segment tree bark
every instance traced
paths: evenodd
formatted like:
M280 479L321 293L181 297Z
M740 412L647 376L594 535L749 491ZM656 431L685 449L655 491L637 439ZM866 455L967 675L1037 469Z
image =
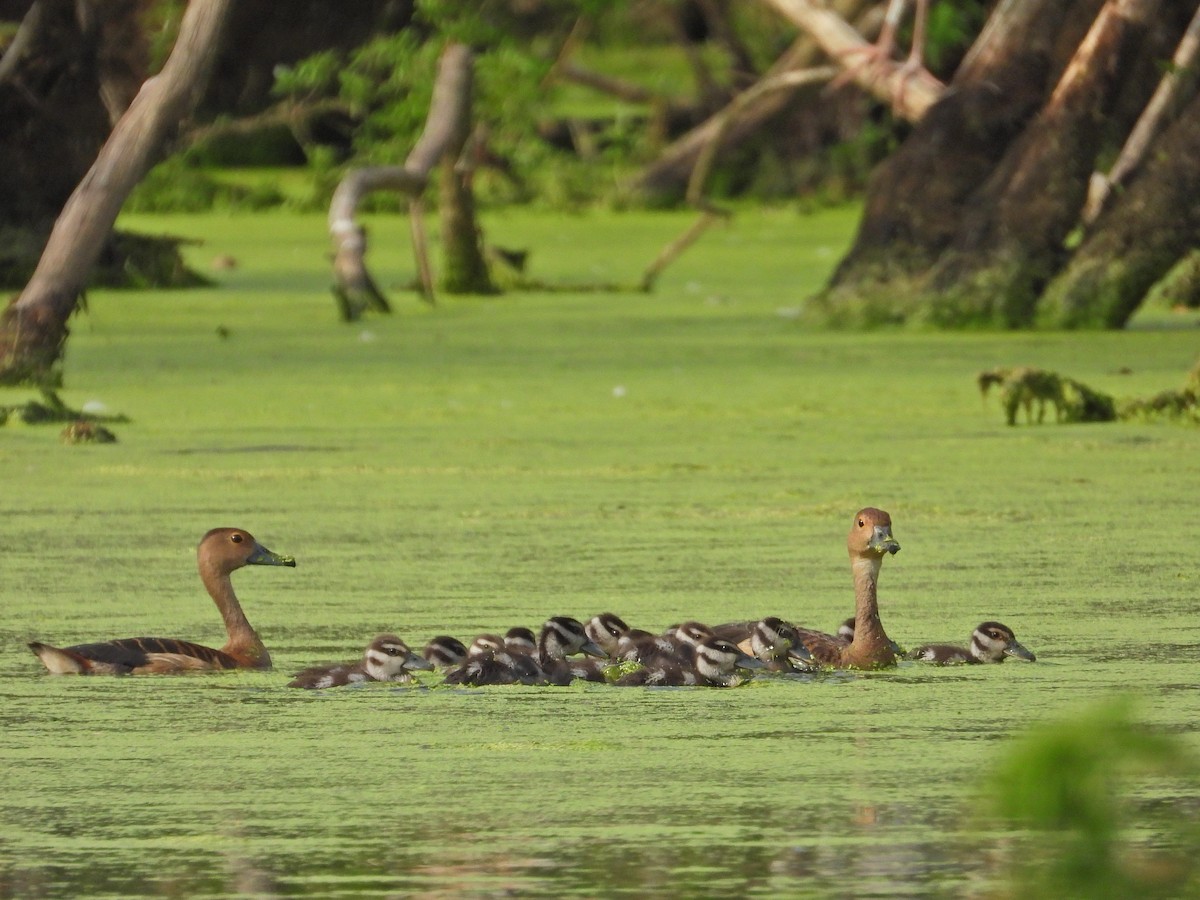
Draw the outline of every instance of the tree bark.
M851 67L848 71L854 82L870 93L892 106L900 116L912 122L919 122L944 93L945 85L927 73L911 78L901 72L899 64L881 67L869 66L854 68L851 63L855 55L871 50L870 45L842 18L832 11L809 0L763 0L769 5L811 35L829 57Z
M1158 140L1139 174L1102 214L1069 264L1045 290L1038 312L1038 324L1058 328L1121 328L1127 323L1149 289L1192 249L1200 245L1200 168L1194 163L1200 151L1200 97L1196 97Z
M1043 103L1051 85L1060 41L1084 37L1078 22L1094 16L1079 14L1098 7L1100 0L1077 0L1073 5L1054 0L1001 0L954 76L948 93L913 130L903 144L876 169L870 180L863 217L854 244L837 269L828 289L811 302L809 314L841 325L904 321L922 305L923 276L957 237L979 185L986 181L1011 145Z
M26 287L0 317L0 382L52 383L60 380L59 368L68 334L67 322L128 194L143 176L169 134L192 109L204 84L231 0L192 0L185 14L176 44L161 73L146 81L100 151L98 157L59 215L34 273Z
M329 227L334 249L334 293L344 320L355 320L369 307L388 312L390 307L366 266L366 232L355 220L358 206L364 196L376 190L394 190L409 196L413 226L414 249L424 295L432 301L432 286L429 282L420 199L427 186L433 169L442 159L450 158L451 167L460 155L471 127L470 114L473 59L470 49L463 45L450 43L442 53L425 126L421 135L403 166L367 167L348 171L336 189L330 204ZM475 229L472 201L470 226Z
M1127 183L1143 162L1150 147L1173 111L1184 105L1195 91L1197 80L1193 69L1200 53L1200 9L1198 9L1185 32L1172 59L1170 68L1163 76L1155 92L1127 139L1116 161L1106 175L1097 174L1092 177L1082 219L1085 228L1092 225L1112 196L1114 188L1120 189Z
M452 294L492 294L496 292L483 251L482 233L477 223L472 185L473 173L472 154L466 149L471 137L470 105L471 101L471 85L469 80L466 86L467 114L458 122L440 162L439 185L439 208L444 264L439 282L442 289Z
M974 194L955 241L931 273L928 316L935 324L956 326L980 324L1014 328L1032 325L1040 292L1065 260L1063 243L1070 229L1078 222L1104 133L1106 118L1122 84L1121 75L1143 43L1158 0L1108 0L1043 109L1015 143L981 189Z

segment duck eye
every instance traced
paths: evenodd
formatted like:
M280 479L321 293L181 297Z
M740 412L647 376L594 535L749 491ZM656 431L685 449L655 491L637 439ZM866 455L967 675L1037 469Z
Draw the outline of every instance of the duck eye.
M858 521L858 527L865 527L865 522L861 517Z
M240 533L236 533L231 536L232 542L236 543L240 543L243 541L243 537Z

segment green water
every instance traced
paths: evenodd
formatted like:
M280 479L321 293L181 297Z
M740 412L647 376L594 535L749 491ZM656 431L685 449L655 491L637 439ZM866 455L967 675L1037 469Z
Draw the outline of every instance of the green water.
M852 211L803 218L781 211L744 213L669 269L656 295L569 293L444 300L434 311L397 292L397 315L347 326L334 321L321 217L137 219L132 223L206 240L188 251L198 265L227 252L240 261L216 289L170 294L97 292L73 327L63 399L129 414L116 446L60 446L55 427L0 428L0 693L0 896L344 896L613 895L968 896L1003 886L1016 854L1013 834L975 827L981 789L1012 734L1120 692L1134 694L1138 719L1200 749L1194 513L1200 431L1154 424L1009 427L973 388L978 369L1018 363L1050 367L1123 397L1177 386L1200 349L1194 322L1152 311L1124 335L809 334L791 313L824 278L853 233ZM316 693L285 688L289 673L310 664L355 658L375 632L392 629L412 642L612 610L639 627L777 615L830 630L853 611L845 538L853 512L867 504L889 510L903 551L885 562L880 591L884 622L897 642L964 641L982 619L1005 621L1039 662L944 670L907 663L892 673L760 681L736 690L505 687L473 690L375 685ZM276 672L145 679L47 677L24 645L155 634L220 645L221 624L194 571L194 546L206 529L236 524L299 563L295 570L249 568L233 576L246 611L274 655ZM632 281L687 217L503 215L488 222L494 241L533 248L534 275L556 281ZM377 272L393 289L412 277L403 222L380 220L373 231ZM1138 815L1150 800L1194 819L1200 792L1153 796L1154 784L1136 784L1128 824L1148 847L1161 839Z

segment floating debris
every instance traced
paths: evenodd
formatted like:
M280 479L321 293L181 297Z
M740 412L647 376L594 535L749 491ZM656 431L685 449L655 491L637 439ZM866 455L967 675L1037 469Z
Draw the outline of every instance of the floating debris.
M66 444L95 443L115 443L117 439L114 433L102 425L86 420L78 420L68 424L60 434L61 441Z

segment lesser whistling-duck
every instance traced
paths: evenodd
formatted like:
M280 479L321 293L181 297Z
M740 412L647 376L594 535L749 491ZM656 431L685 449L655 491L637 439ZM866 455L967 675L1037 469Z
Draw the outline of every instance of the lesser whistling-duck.
M467 656L467 648L456 638L449 635L438 635L431 639L423 649L422 654L435 668L445 670L453 668L461 664Z
M412 670L429 670L434 667L433 663L411 651L401 639L393 634L380 634L366 648L363 659L358 662L311 667L296 674L288 687L319 689L371 681L406 683L412 681Z
M883 630L878 611L877 584L883 557L900 551L900 544L892 537L890 516L884 510L868 507L859 511L854 517L847 541L855 588L856 608L853 636L849 641L835 635L796 626L801 643L811 654L817 665L837 668L876 668L896 665L895 645ZM736 622L718 626L715 630L719 636L739 643L749 639L754 623Z
M739 685L748 679L737 673L737 669L755 669L764 666L761 661L744 653L732 642L716 637L707 637L694 645L691 660L658 658L648 666L620 677L615 683L621 686L701 686L726 687Z
M947 645L930 644L914 648L907 658L932 662L939 665L1001 663L1010 656L1032 662L1036 660L1036 656L1019 642L1011 628L999 622L983 622L974 630L969 648Z
M585 631L589 639L598 646L611 658L617 656L617 646L621 636L629 632L630 628L620 617L610 612L594 615L585 625Z
M542 672L542 683L556 685L568 684L577 677L566 658L579 652L594 657L606 657L604 651L589 638L582 623L571 617L557 616L549 619L544 623L538 638L536 660Z
M761 661L767 670L776 672L809 671L813 670L812 655L801 642L797 628L777 617L767 617L756 623L749 640L749 654ZM739 647L744 651L748 648Z
M474 639L468 649L466 659L457 667L447 673L444 683L477 686L520 683L523 675L518 673L518 663L505 647L504 640L497 634L481 634Z
M145 637L122 639L59 648L40 642L32 642L28 645L52 674L168 674L241 668L270 669L271 659L259 636L249 623L236 597L230 578L231 572L248 565L296 566L294 558L277 554L262 546L246 530L235 528L215 528L205 534L197 548L198 569L203 583L221 613L228 635L227 643L219 650L178 639Z
M855 628L853 639L847 644L835 636L813 631L800 630L801 641L820 665L842 668L876 668L896 665L896 658L892 642L883 629L878 610L877 583L884 556L900 551L900 544L893 538L889 513L868 506L855 515L847 540L847 547L851 562L856 600Z

